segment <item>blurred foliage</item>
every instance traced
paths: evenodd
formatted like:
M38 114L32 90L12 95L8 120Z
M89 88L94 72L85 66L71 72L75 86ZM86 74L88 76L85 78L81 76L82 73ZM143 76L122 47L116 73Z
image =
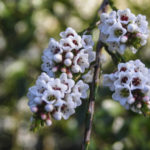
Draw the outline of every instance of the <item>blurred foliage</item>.
M0 150L18 150L22 149L27 150L79 150L81 145L84 131L85 107L86 101L83 101L83 105L76 109L76 114L66 121L53 121L52 127L40 129L36 134L29 131L31 114L27 104L28 101L26 95L28 88L33 85L37 77L40 73L41 58L42 51L47 47L50 36L59 39L59 32L63 30L68 26L75 28L79 33L91 23L101 2L100 0L19 0L0 0ZM94 122L91 142L89 150L150 150L150 145L149 135L150 129L150 119L125 110L116 102L111 99L111 93L108 88L100 87L98 91L96 103L96 112L94 118ZM149 22L150 18L150 9L149 0L128 0L124 1L115 0L115 5L120 9L124 9L128 7L136 14L141 13L146 15ZM136 54L135 56L127 51L125 58L126 60L139 58L150 68L150 58L149 43ZM115 70L115 66L105 51L102 52L107 55L107 60L103 65L103 73L109 73ZM93 32L93 38L96 43L99 33L96 28Z

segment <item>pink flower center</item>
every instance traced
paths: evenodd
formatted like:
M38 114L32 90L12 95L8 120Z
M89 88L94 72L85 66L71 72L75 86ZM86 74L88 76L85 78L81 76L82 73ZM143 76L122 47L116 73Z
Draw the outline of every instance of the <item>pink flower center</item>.
M66 47L70 47L71 46L67 43L64 43L65 48Z
M76 40L73 40L73 43L78 46L78 44Z
M70 33L66 35L68 36L66 37L73 36L73 37L75 36L71 33Z
M128 69L126 67L122 67L120 70L120 72L123 71L124 72Z
M140 84L141 80L137 77L135 78L133 78L132 83L135 87L136 86Z
M127 77L123 77L121 81L122 83L126 83L128 79Z
M128 16L122 15L121 18L122 21L128 21Z

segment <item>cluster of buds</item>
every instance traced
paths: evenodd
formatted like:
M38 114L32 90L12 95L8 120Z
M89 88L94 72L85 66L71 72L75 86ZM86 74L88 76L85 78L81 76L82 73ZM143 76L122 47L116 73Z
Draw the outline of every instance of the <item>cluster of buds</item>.
M53 77L55 74L55 76L59 76L61 73L65 73L67 74L69 78L73 78L73 75L77 74L81 74L85 73L85 69L89 69L90 65L95 59L95 53L93 50L93 46L94 44L92 40L92 36L90 35L83 35L82 37L76 33L76 31L69 27L69 28L66 29L66 31L60 33L61 38L59 42L52 38L50 40L48 48L45 49L42 58L43 62L42 66L42 70L46 72L49 76Z
M130 9L126 8L128 9L124 10L113 11L109 14L105 13L102 13L100 17L101 18L101 22L99 26L100 32L101 32L100 35L101 41L107 45L108 46L108 50L112 51L116 51L120 53L120 54L124 54L125 51L127 47L134 53L136 53L137 49L138 49L146 44L149 32L148 27L148 23L146 20L146 16L144 16L140 14L136 16L135 15L131 13Z
M118 65L118 69L116 72L109 74L105 74L103 83L105 87L106 86L109 87L111 91L115 91L114 92L112 96L113 99L120 102L120 104L126 108L126 109L130 109L135 112L139 113L148 114L150 113L150 69L146 68L144 64L139 60L134 60L136 61L130 61L126 63L121 63Z
M43 72L38 78L35 85L30 88L27 95L29 99L28 106L29 104L30 109L33 113L32 122L32 129L35 129L39 124L44 125L50 126L52 123L52 118L56 120L67 119L73 114L75 113L75 108L82 104L82 99L86 99L88 95L87 94L87 90L89 89L89 85L82 80L87 80L87 83L91 82L93 75L93 69L90 73L85 69L90 69L90 65L95 59L95 53L93 50L93 43L91 35L83 35L82 38L71 28L67 28L66 31L60 33L61 39L58 43L55 39L50 39L49 46L44 50L42 58L43 62L42 67Z

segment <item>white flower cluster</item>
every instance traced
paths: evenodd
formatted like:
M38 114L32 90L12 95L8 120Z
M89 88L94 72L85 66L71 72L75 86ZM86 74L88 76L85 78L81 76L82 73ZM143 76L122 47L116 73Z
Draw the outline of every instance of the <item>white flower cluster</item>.
M49 76L53 77L56 73L60 74L61 73L65 73L67 74L69 78L72 78L74 73L75 74L80 73L84 73L86 69L88 69L89 68L91 63L95 60L95 53L93 50L93 46L94 44L92 40L92 36L90 35L83 35L81 38L81 36L77 34L75 30L69 27L69 28L66 29L66 31L60 33L61 38L59 42L52 38L50 40L48 48L45 49L42 58L43 62L42 66L42 70L46 72Z
M130 109L135 112L141 113L145 113L150 112L150 69L146 68L144 64L139 60L134 60L136 61L130 61L126 63L121 63L118 65L118 69L115 73L107 74L104 75L104 80L103 82L104 86L108 86L112 92L113 90L114 92L112 96L113 99L120 102L120 104L126 108L126 109Z
M101 21L99 28L101 33L100 34L101 41L106 44L107 44L109 50L112 51L116 51L120 53L120 54L124 54L125 50L127 47L134 53L136 53L137 49L146 44L149 32L148 27L148 23L146 20L146 16L144 16L140 14L136 16L135 15L131 13L130 9L126 8L128 9L123 10L113 11L109 14L105 13L102 13L100 17Z
M61 78L55 78L49 77L46 73L42 73L38 78L35 85L30 88L28 94L29 102L28 104L31 110L34 114L34 118L33 119L41 120L49 126L52 124L51 117L52 117L56 120L61 120L62 118L66 119L70 118L68 117L74 113L75 113L75 109L76 107L81 105L81 98L83 99L87 98L87 91L89 87L87 83L86 85L82 80L79 80L76 84L74 80L68 78L66 73L62 73L60 77Z
M88 75L84 76L86 72L84 71L89 68L91 63L95 60L95 53L93 50L93 43L91 35L83 35L82 38L71 28L67 28L65 32L61 32L60 35L62 38L58 43L55 39L50 39L49 45L47 49L45 49L42 58L43 62L42 67L43 72L38 78L35 85L30 88L27 95L29 99L29 103L28 104L30 108L33 113L33 119L32 121L34 126L36 126L36 122L40 122L49 126L52 124L51 118L54 118L55 120L68 119L71 114L75 113L75 108L81 105L82 102L81 99L87 99L87 91L90 86L83 81L79 80L78 76L83 78L83 80L87 79L87 83L91 81L91 77L92 73Z

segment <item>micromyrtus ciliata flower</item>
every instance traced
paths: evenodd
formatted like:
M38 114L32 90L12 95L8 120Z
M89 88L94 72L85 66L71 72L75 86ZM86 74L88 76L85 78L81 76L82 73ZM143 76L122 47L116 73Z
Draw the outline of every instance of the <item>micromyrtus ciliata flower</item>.
M146 44L149 32L148 27L148 23L146 19L146 16L144 16L140 14L136 16L135 15L131 13L130 9L126 8L128 9L123 10L113 11L109 14L105 13L102 13L100 17L101 21L100 26L99 24L100 34L100 40L108 46L108 50L112 51L116 51L120 53L120 54L124 54L125 51L127 47L134 53L136 53L137 49L138 49Z
M49 126L52 124L51 118L53 118L56 120L60 120L63 118L68 120L69 116L75 113L75 109L76 107L81 105L81 98L83 99L87 98L87 91L89 87L87 83L86 85L82 80L77 81L77 83L72 79L68 79L67 75L66 73L62 73L60 77L61 78L53 78L49 77L46 73L42 73L38 78L35 85L30 88L28 93L29 103L30 110L34 113L33 117L34 121L35 119L40 120L44 123Z
M57 74L64 73L66 73L70 79L71 77L72 79L73 75L80 73L85 73L85 70L89 68L91 63L95 60L95 53L93 50L93 46L94 44L92 40L92 36L90 35L83 35L81 38L81 36L77 34L75 30L69 27L66 30L66 31L60 33L61 38L59 42L52 38L50 40L48 48L45 49L43 53L42 60L43 60L42 69L44 71L50 76L52 77Z
M44 50L42 58L43 62L42 67L41 67L43 71L36 81L35 85L29 88L27 95L29 99L28 106L29 104L30 109L33 113L32 122L33 129L37 127L39 123L40 124L50 126L52 123L52 118L56 120L67 119L73 114L75 113L75 108L82 104L82 99L88 98L87 91L89 87L88 83L92 81L93 74L92 71L90 73L85 70L90 68L90 66L93 61L95 61L95 52L93 51L93 47L94 43L93 43L91 35L83 35L82 37L77 34L76 31L71 28L67 28L66 31L60 33L61 38L59 42L52 38L50 40L48 48ZM81 78L76 79L77 75ZM82 80L87 80L86 83Z
M112 96L113 99L120 102L120 104L126 108L127 109L131 109L132 111L145 114L145 115L150 113L150 69L146 68L144 64L139 60L134 60L136 61L130 61L126 63L120 63L118 66L118 70L115 72L110 74L106 74L105 73L103 82L104 86L108 86L112 92L113 90L114 92Z

